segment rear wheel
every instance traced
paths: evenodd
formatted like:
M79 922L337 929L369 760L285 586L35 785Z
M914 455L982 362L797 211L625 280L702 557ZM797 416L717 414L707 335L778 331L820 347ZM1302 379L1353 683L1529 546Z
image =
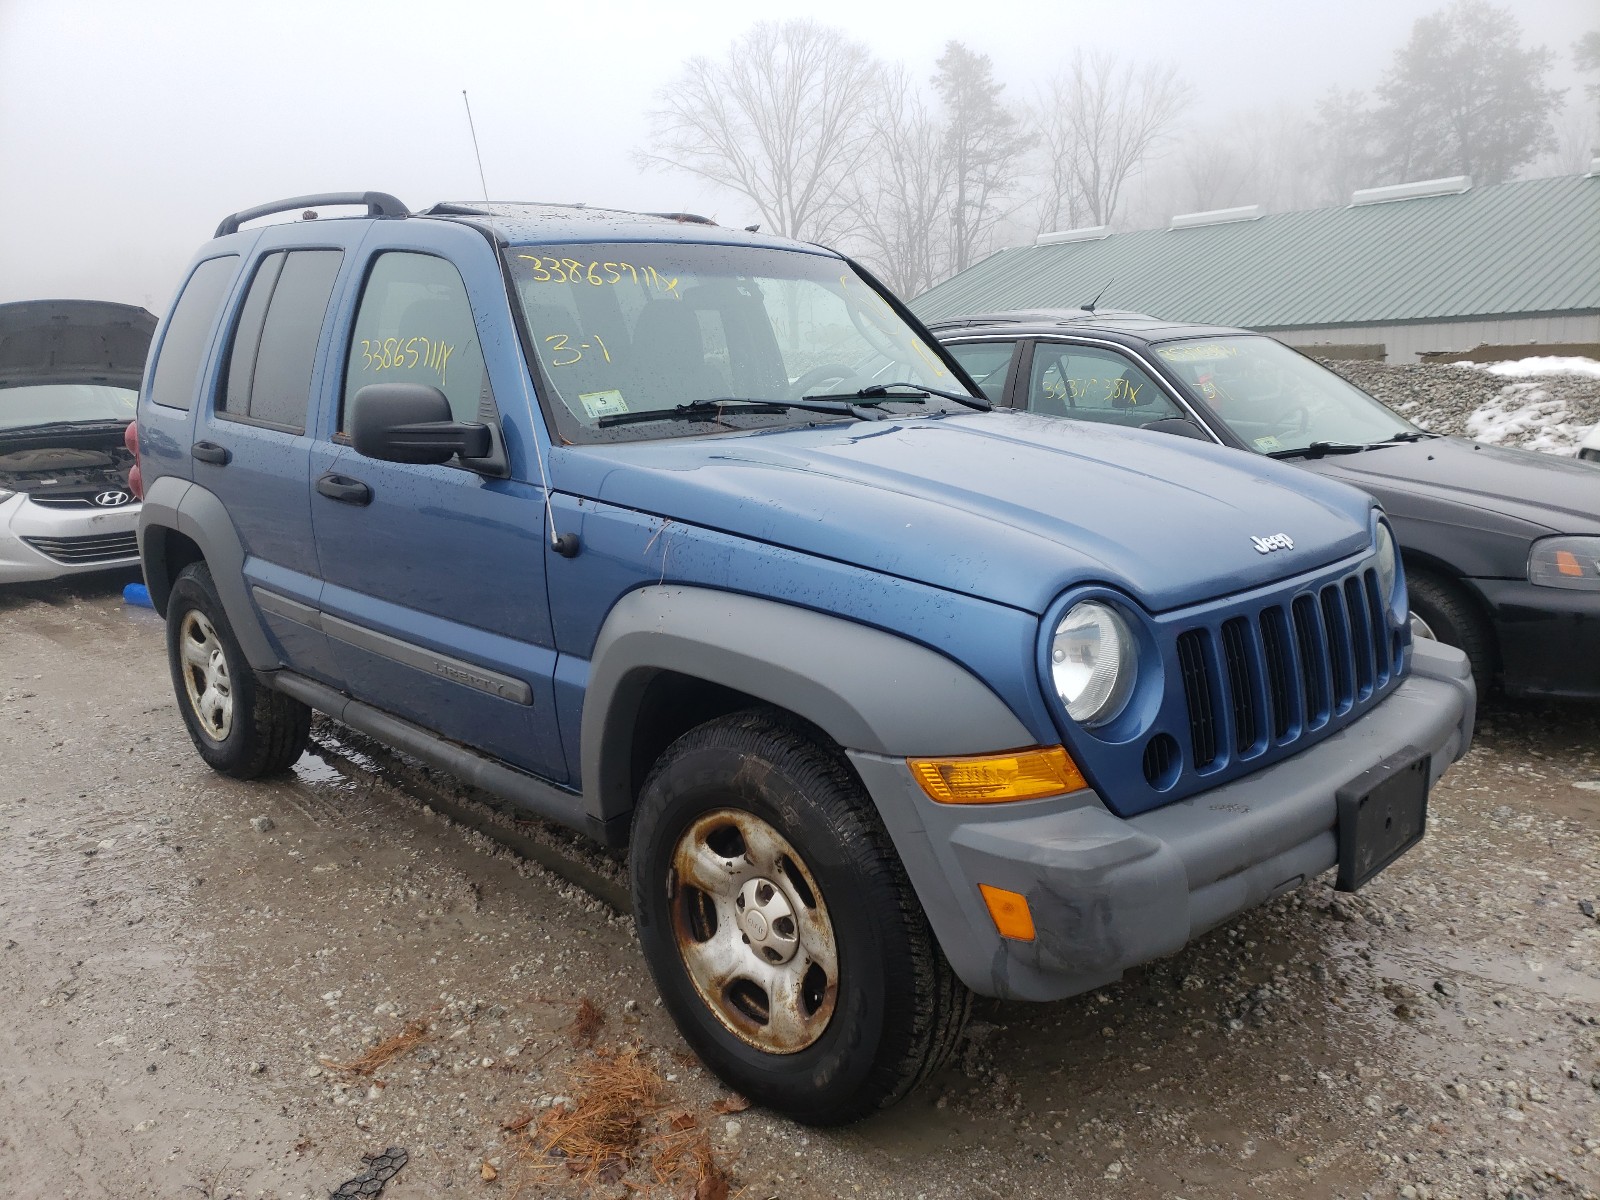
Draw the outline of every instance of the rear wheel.
M947 1057L967 1017L971 998L944 958L876 812L842 757L799 723L776 713L755 709L710 722L681 737L659 760L644 787L634 817L632 863L635 916L645 956L665 1003L688 1043L720 1078L751 1099L808 1124L831 1125L852 1121L900 1099Z
M173 584L166 615L169 663L178 704L190 736L202 758L216 771L241 779L254 779L284 770L302 754L308 738L310 709L301 702L259 685L235 638L207 566L203 562L187 565Z
M1467 654L1479 696L1486 695L1493 681L1496 669L1495 645L1489 626L1481 611L1459 586L1447 578L1428 571L1408 570L1407 583L1411 609L1428 625L1437 640L1460 649Z

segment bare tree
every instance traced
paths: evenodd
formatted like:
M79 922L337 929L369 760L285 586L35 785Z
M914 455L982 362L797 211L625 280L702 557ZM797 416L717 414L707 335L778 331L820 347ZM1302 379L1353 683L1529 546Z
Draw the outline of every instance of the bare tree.
M1353 191L1376 185L1380 171L1377 133L1365 94L1357 90L1342 90L1335 86L1318 101L1310 135L1320 152L1315 173L1320 188L1318 199L1325 204L1347 204Z
M880 103L874 110L874 149L855 176L853 202L859 223L857 236L862 255L898 295L913 297L948 275L953 161L947 153L944 128L920 97L908 74L901 67L885 82Z
M838 239L854 225L845 188L869 149L873 135L869 120L881 71L866 47L833 29L809 20L759 23L732 45L721 61L698 56L689 60L677 80L657 94L660 107L651 113L652 147L637 156L641 164L679 170L735 192L752 202L767 228L784 236L823 241Z
M1085 54L1080 48L1067 72L1053 79L1037 112L1042 141L1047 149L1046 177L1073 223L1110 224L1114 221L1125 185L1146 160L1156 153L1193 97L1193 90L1173 64L1136 64L1109 53Z
M1178 161L1183 181L1182 202L1186 211L1218 209L1248 203L1266 202L1261 192L1262 146L1254 139L1241 139L1229 128L1209 130L1186 139Z
M1001 104L1000 94L1005 86L994 79L992 61L955 41L948 42L938 61L934 81L945 116L945 152L948 158L953 190L950 206L950 268L959 273L987 252L994 224L1004 215L1000 202L1019 187L1021 157L1032 141L1018 117Z
M1588 83L1585 87L1585 92L1596 107L1596 112L1600 115L1600 28L1585 33L1573 47L1573 60L1578 72L1598 77L1595 82Z

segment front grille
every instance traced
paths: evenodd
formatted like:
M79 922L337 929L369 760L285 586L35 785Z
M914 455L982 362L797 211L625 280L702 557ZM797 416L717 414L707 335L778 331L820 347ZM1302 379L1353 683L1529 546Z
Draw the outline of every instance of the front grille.
M1177 649L1184 690L1188 706L1193 766L1202 770L1216 760L1218 748L1214 707L1211 693L1206 650L1207 633L1200 630L1190 630L1178 636Z
M1247 638L1248 622L1243 618L1232 618L1222 625L1221 632L1235 732L1234 749L1241 756L1247 753L1258 739L1259 723L1253 683L1256 672Z
M113 561L135 557L138 553L137 534L132 531L118 533L58 538L24 537L26 543L47 556L64 564L73 565Z
M1394 664L1385 606L1380 600L1375 572L1369 569L1246 614L1230 616L1218 625L1187 629L1177 635L1176 650L1187 709L1192 767L1198 771L1220 766L1226 752L1234 762L1261 756L1271 745L1284 746L1369 702L1392 680Z

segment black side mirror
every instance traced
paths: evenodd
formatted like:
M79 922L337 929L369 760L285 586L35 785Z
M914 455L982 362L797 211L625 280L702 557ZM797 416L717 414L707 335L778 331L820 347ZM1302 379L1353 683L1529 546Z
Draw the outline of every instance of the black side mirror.
M1209 442L1213 440L1200 426L1188 417L1171 417L1152 421L1141 426L1142 429L1188 437Z
M436 387L407 383L385 383L365 385L351 398L346 427L357 453L376 459L409 464L443 464L458 454L463 459L483 458L491 452L493 438L487 425L454 422L447 397Z

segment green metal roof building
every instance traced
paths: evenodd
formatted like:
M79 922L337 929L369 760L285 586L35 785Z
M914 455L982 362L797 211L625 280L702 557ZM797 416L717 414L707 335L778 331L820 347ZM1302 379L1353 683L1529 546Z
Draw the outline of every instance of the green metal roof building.
M1076 308L1104 290L1101 307L1145 312L1169 320L1254 328L1298 346L1382 346L1390 362L1408 362L1429 351L1464 351L1480 345L1600 344L1600 158L1587 175L1556 177L1474 188L1463 177L1357 191L1348 207L1266 214L1257 206L1175 216L1168 228L1111 234L1105 227L1040 235L1035 245L1002 250L918 297L910 306L924 320L1011 309Z

